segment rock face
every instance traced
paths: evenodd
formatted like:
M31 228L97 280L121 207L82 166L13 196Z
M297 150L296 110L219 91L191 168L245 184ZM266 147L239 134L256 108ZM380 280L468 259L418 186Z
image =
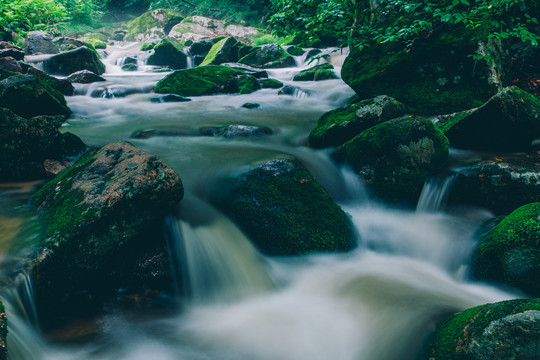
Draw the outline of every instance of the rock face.
M322 148L342 145L363 131L375 125L404 115L405 111L405 106L389 96L382 95L368 100L364 100L351 105L333 110L322 115L317 124L311 132L308 139L309 145L314 148Z
M524 300L520 299L478 306L464 311L449 318L439 325L430 339L424 351L422 358L426 360L480 360L484 359L497 360L517 359L530 360L537 359L540 345L540 301L536 299Z
M278 68L295 66L296 64L294 58L289 54L280 46L276 44L270 44L257 48L239 60L238 62L244 64L251 66L266 68Z
M293 77L293 81L319 81L332 79L336 79L339 77L333 72L334 66L328 63L326 64L316 65L316 66L301 71Z
M220 203L262 252L269 255L297 255L305 253L347 251L353 247L354 235L348 216L333 201L322 187L298 161L287 159L276 159L262 164L233 181L230 196Z
M161 160L124 142L110 144L97 151L87 153L78 162L45 185L33 196L32 203L37 206L45 224L44 232L45 236L41 248L32 265L37 303L45 322L56 321L72 309L84 307L84 301L111 290L116 285L110 275L115 272L117 263L131 259L135 260L158 246L163 246L160 225L166 215L174 210L183 195L183 188L179 176Z
M21 116L28 118L40 115L62 115L69 116L72 111L67 107L65 99L62 94L53 89L38 77L31 75L14 75L0 81L0 107L11 109L12 111Z
M249 38L260 33L256 28L236 25L227 25L225 21L213 19L207 17L197 16L193 16L184 19L184 20L173 28L168 35L183 41L191 40L197 42L211 37L220 36L231 36L237 38Z
M27 34L24 52L28 55L51 54L58 54L59 52L58 48L54 44L50 35L41 31L33 31Z
M106 79L90 71L86 70L81 70L70 75L67 79L69 81L73 83L79 83L86 84L96 82L106 81Z
M484 159L475 164L456 169L457 176L449 196L449 202L484 207L497 214L506 214L523 205L537 201L540 197L540 160L537 154L502 154Z
M526 293L536 297L540 296L540 256L537 243L540 238L540 203L537 202L522 206L510 214L489 232L485 236L473 255L472 272L476 278L505 284L520 289Z
M84 70L88 70L100 75L105 72L105 66L98 57L97 53L84 46L79 48L56 55L48 59L43 62L43 67L46 72L59 75L68 76L78 71Z
M241 58L245 56L249 53L254 50L253 47L249 46L238 41L232 37L228 37L221 40L212 46L202 63L200 64L201 66L208 65L219 65L225 63L233 63L238 62Z
M388 201L416 201L421 191L425 181L434 171L440 168L446 163L448 156L448 141L441 131L435 127L431 121L417 117L401 117L372 127L364 131L338 148L333 155L336 160L352 167L379 197Z
M149 56L147 61L147 65L168 66L174 69L185 69L187 66L187 55L183 53L180 49L169 40L167 39L162 39L154 48L154 53Z
M145 13L128 24L128 33L125 38L130 41L144 41L159 40L168 35L172 28L182 20L183 16L173 11L164 9L156 9Z
M234 93L238 92L238 82L237 77L243 74L243 71L224 66L204 66L177 71L167 76L158 82L154 90L156 93L167 94L174 94L186 97L208 95L219 93Z
M403 103L418 114L431 114L452 113L480 106L494 94L494 90L489 87L487 79L488 74L476 66L476 62L469 57L477 51L478 42L463 31L441 31L432 33L428 38L417 40L411 48L398 43L390 43L380 44L360 50L352 49L342 68L342 79L352 87L361 99L371 98L378 95L386 94Z
M441 117L437 125L442 129L453 147L482 150L517 151L529 150L533 140L540 138L540 100L525 91L514 86L505 88L490 99L479 108Z

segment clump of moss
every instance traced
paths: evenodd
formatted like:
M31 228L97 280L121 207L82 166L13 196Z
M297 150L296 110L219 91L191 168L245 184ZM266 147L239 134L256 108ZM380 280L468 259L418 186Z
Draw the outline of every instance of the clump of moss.
M179 44L175 44L173 39L162 39L154 48L154 53L149 56L147 62L148 65L164 66L168 66L174 69L183 69L187 67L187 55L183 53L181 49Z
M156 43L152 42L148 43L143 43L140 49L142 51L148 51L154 49L154 48L156 45Z
M270 78L266 79L260 79L261 87L263 88L267 88L278 89L282 87L283 87L283 83L280 81L276 79L273 79Z
M223 63L234 62L238 62L240 58L241 58L252 52L254 48L250 46L238 41L232 37L225 37L219 41L214 44L208 52L200 66L211 65L218 65Z
M300 56L304 54L305 52L305 50L300 47L296 46L292 45L294 46L290 46L286 49L287 53L288 53L293 56Z
M258 80L258 79L253 76L249 75L241 75L238 79L238 85L239 91L237 91L241 94L249 94L258 90L261 89L261 86Z
M241 58L238 62L244 64L257 67L272 68L277 68L293 66L296 64L294 58L286 52L278 44L270 44L258 48Z
M294 76L293 81L317 81L333 79L337 79L339 77L333 72L334 66L327 63L325 64L317 65L311 68L303 70Z
M183 19L182 15L174 11L165 9L156 9L145 13L135 19L128 24L128 33L126 36L126 40L135 40L142 36L142 38L153 33L155 35L159 35L160 32L162 37L168 34L174 25L178 24Z
M107 45L104 41L97 39L88 39L84 42L87 44L89 44L95 49L106 49Z
M478 247L473 256L472 270L474 276L480 279L503 283L519 289L534 296L540 296L540 203L537 202L522 206L510 214L485 236L484 240Z

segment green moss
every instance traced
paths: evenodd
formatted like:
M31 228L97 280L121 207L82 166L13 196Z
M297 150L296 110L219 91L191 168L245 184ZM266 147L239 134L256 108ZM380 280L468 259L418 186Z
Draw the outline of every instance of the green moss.
M327 63L325 64L317 65L311 68L303 70L294 76L293 81L317 81L333 79L337 79L339 77L333 72L334 66Z
M227 37L215 43L209 51L202 63L201 62L200 66L211 65L218 65L220 64L214 63L215 61L216 56L223 45L229 38Z
M304 54L306 52L301 47L295 46L289 46L286 51L291 55L294 56L300 56Z
M156 45L156 43L152 42L150 43L145 43L142 45L140 50L143 51L148 51L154 49L154 48Z
M211 65L210 66L198 67L174 72L158 82L154 90L157 93L161 93L165 94L169 93L187 97L194 96L210 95L217 93L234 93L238 91L238 86L236 77L244 73L242 71L225 66Z
M104 41L97 39L89 39L84 42L90 44L96 49L106 49L107 45Z
M207 54L200 66L211 65L218 65L223 63L232 62L237 62L239 59L253 51L253 47L249 46L238 41L232 37L225 37L219 41L215 42Z
M266 79L260 79L261 87L263 88L267 88L278 89L282 87L283 87L283 83L281 81L274 79L268 78Z
M458 113L452 114L445 119L444 121L440 121L436 123L437 127L446 134L449 131L457 124L470 115L470 111L463 111Z
M138 68L137 64L130 63L122 65L121 69L124 71L137 71L138 69Z
M295 65L295 61L293 57L284 51L279 45L275 44L271 44L258 48L246 55L241 58L238 62L244 64L257 67L274 68L287 67Z
M237 91L241 94L249 94L258 90L261 89L261 86L258 80L258 79L253 76L249 75L241 75L238 79L238 85L239 91Z
M153 28L162 28L168 23L180 22L183 18L183 16L175 11L164 9L157 9L145 13L132 21L128 25L128 33L126 36L126 40L134 40L138 34L148 35ZM157 20L159 18L166 19L163 21ZM166 35L161 31L161 37ZM157 13L156 17L153 16L153 13ZM155 34L159 36L157 31Z
M477 278L499 282L518 288L523 291L534 296L540 296L540 203L533 203L523 206L514 211L498 224L491 232L486 235L484 240L476 250L473 256L473 275Z
M470 358L466 352L470 343L480 336L490 323L508 316L530 310L540 310L540 299L531 299L529 300L513 300L490 304L481 305L464 311L449 318L439 325L429 340L423 354L423 359L428 360L469 360Z

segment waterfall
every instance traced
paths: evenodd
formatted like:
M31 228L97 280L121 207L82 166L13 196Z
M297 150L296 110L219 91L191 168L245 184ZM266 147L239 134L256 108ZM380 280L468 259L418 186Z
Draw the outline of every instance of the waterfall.
M427 180L424 186L418 201L416 211L422 213L434 213L442 210L445 206L452 186L458 174L451 174L450 176L444 177L433 177Z
M180 265L181 280L184 292L192 303L196 304L212 302L231 301L241 297L258 293L272 289L273 284L266 265L263 259L252 246L247 238L238 230L234 224L209 205L189 194L182 202L181 211L182 215L179 219L169 218L167 225L170 245L177 257L176 263Z

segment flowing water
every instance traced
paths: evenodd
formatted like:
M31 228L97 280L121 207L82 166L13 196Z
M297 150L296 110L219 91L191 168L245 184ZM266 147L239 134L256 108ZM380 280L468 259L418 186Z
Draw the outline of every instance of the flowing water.
M180 205L179 218L167 218L167 233L178 277L182 277L183 290L182 309L144 316L119 308L108 311L93 322L94 337L69 344L47 340L37 329L29 279L21 275L20 286L3 294L10 323L9 347L11 360L50 359L265 360L372 360L415 359L423 340L442 317L476 305L516 297L492 287L468 282L466 275L475 228L491 214L477 209L445 209L444 198L452 180L445 179L428 183L416 210L390 208L374 199L350 170L339 167L330 160L328 151L315 151L305 146L307 135L322 113L345 104L354 92L340 80L291 83L292 76L301 68L270 70L270 76L297 86L296 96L277 95L277 90L267 89L247 95L202 96L183 103L153 103L152 87L164 74L141 71L133 73L122 72L119 67L125 57L135 54L139 45L133 44L124 47L108 49L106 82L77 86L77 95L67 99L74 113L63 129L78 134L90 146L101 146L113 141L124 140L161 157L177 171L186 186L186 196ZM220 190L222 181L258 163L279 156L294 156L301 160L350 216L361 241L353 252L336 255L314 255L291 258L266 258L256 251L242 232L224 215L210 205L207 199ZM0 211L0 235L30 245L35 243L35 214ZM272 129L270 136L228 138L200 136L199 128L228 125L258 126ZM12 209L20 208L20 198L11 196L10 189L0 188L0 202ZM345 54L340 50L330 55L338 73ZM261 104L259 109L245 109L240 106L248 102ZM170 136L132 136L144 132ZM297 60L303 66L313 66L302 59ZM11 253L22 256L20 249Z

